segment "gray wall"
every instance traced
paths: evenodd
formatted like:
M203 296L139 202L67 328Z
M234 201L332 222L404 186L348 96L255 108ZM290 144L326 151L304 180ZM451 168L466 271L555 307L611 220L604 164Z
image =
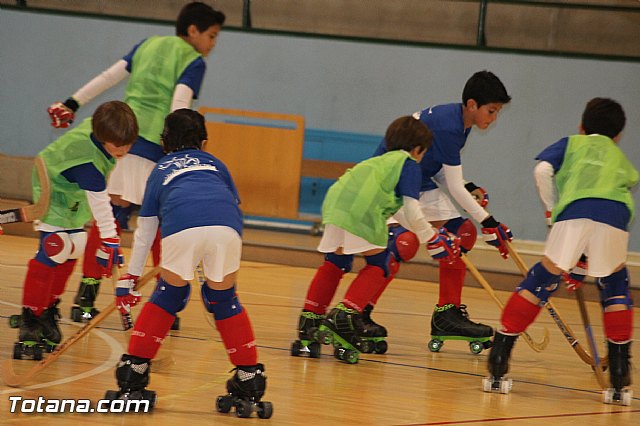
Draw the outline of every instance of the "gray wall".
M413 112L427 105L458 101L464 82L474 71L491 69L503 80L514 100L504 108L498 121L487 132L473 131L463 154L465 177L487 187L491 196L491 209L497 218L510 226L519 239L544 240L543 209L537 197L532 177L533 157L548 144L576 131L582 109L587 100L595 96L611 97L621 102L627 111L628 123L621 147L640 168L640 96L640 62L619 62L388 45L229 32L222 32L216 51L207 60L208 70L199 105L301 114L310 128L380 134L395 117ZM134 43L152 34L172 34L173 28L166 26L0 10L0 152L12 155L34 155L63 132L49 127L46 108L52 101L64 99L89 79L127 53ZM122 85L81 110L80 118L88 116L100 101L121 97ZM631 238L631 250L640 251L640 236L633 227Z

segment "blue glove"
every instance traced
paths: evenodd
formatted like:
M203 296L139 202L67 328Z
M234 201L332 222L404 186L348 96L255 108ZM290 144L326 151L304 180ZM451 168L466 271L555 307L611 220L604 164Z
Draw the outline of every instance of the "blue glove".
M454 262L460 255L460 251L459 247L460 239L448 233L445 228L440 228L433 238L427 242L427 250L433 259L448 263Z
M113 265L120 267L124 264L124 257L120 245L120 238L116 236L117 237L102 239L102 243L96 252L96 257L98 264L104 269L102 274L110 278Z

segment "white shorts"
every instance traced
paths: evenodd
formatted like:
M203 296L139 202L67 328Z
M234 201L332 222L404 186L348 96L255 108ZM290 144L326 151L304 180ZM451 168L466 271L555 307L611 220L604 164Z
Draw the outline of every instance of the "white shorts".
M360 253L374 249L384 249L387 247L374 245L364 239L353 234L337 226L330 224L326 224L324 230L323 235L318 247L318 251L324 253L330 253L335 252L338 248L342 248L344 254L351 254Z
M225 276L235 272L239 269L242 249L242 241L240 235L232 228L225 226L207 226L205 227L190 228L171 235L161 240L161 267L178 275L183 279L189 281L194 278L194 270L202 260L205 277L217 282L222 282Z
M114 168L108 178L107 188L107 192L112 195L118 195L124 200L138 205L142 204L145 189L148 178L157 163L142 157L132 154L128 154L117 160Z
M612 274L618 266L626 262L629 236L628 232L613 227L609 225L587 219L573 219L555 223L551 229L546 242L544 255L562 270L567 271L573 268L583 253L588 256L588 275L595 277L605 277Z
M459 217L461 216L457 208L446 193L439 188L438 188L420 193L419 203L425 219L430 222L447 220ZM388 223L399 223L393 216L388 221Z

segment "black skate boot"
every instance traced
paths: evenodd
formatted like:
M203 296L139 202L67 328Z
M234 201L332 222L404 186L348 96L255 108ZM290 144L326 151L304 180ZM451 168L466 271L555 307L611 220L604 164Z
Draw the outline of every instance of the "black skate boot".
M100 312L93 306L99 292L101 280L87 277L83 277L80 283L79 289L74 301L75 305L71 309L71 319L75 322L89 321L96 316Z
M117 400L123 400L127 401L131 400L140 401L140 403L130 405L137 409L147 411L153 409L157 400L156 392L145 389L149 382L149 376L151 363L149 358L141 358L126 354L123 354L117 366L115 374L120 390L116 391L110 390L106 392L105 399L112 401Z
M318 340L324 344L333 344L334 348L334 357L349 364L353 364L358 362L360 352L368 352L370 347L362 320L362 314L355 310L347 307L340 303L328 313L320 326L318 334Z
M22 314L20 320L18 341L14 345L13 359L21 359L30 358L34 360L42 360L42 340L43 332L42 325L39 319L30 308L23 307Z
M62 334L58 325L61 316L58 308L59 300L58 300L44 311L39 319L42 326L42 331L44 347L47 352L53 352L60 343L62 339Z
M431 340L428 345L430 352L438 352L442 347L445 340L463 340L469 342L470 351L474 354L478 354L484 349L491 347L490 339L493 335L493 329L486 325L470 321L466 309L466 305L460 305L459 308L452 304L448 304L441 307L436 305L431 322Z
M300 313L298 330L299 338L292 343L291 350L291 356L299 356L306 353L311 358L316 358L320 357L321 351L321 347L317 340L317 336L318 330L325 316L304 310Z
M490 373L489 377L483 379L483 390L486 392L491 392L510 393L512 383L511 379L505 379L504 376L509 370L509 360L513 346L519 335L509 335L496 331L493 343L488 360L488 368Z
M623 343L619 343L608 341L608 355L610 379L612 387L604 391L604 402L609 404L630 405L632 397L632 391L627 388L631 383L630 366L630 348L631 342Z
M388 345L385 339L387 336L387 329L381 325L372 320L371 313L374 305L368 304L364 309L362 313L362 321L364 325L364 333L369 336L368 338L371 343L369 353L385 354L388 348Z
M254 366L239 366L235 368L235 374L227 382L226 386L228 394L219 396L216 401L216 408L218 412L227 413L235 406L237 416L243 418L250 417L252 412L255 410L260 418L267 419L272 416L273 408L271 402L261 401L266 388L266 378L263 364L258 364Z

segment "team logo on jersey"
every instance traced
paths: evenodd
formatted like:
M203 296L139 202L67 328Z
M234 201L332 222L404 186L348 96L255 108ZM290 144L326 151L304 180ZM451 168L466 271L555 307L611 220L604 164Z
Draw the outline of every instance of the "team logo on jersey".
M181 156L175 156L168 160L158 165L158 170L164 170L173 169L163 178L163 186L168 184L177 177L185 173L197 171L212 171L217 172L219 171L216 166L210 163L206 164L202 164L199 158L192 157L188 154Z

